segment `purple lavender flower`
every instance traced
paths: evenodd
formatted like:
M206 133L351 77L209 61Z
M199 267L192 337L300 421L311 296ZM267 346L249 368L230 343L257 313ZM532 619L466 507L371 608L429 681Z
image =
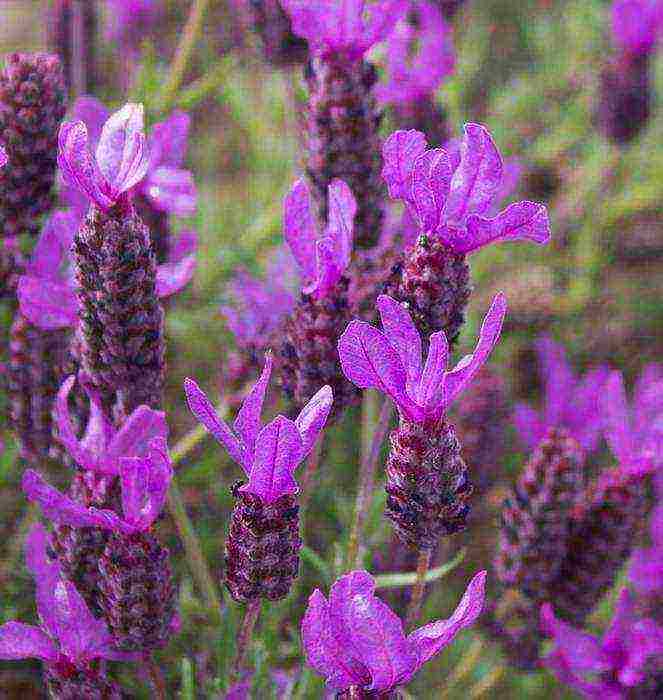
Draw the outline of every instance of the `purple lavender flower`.
M52 698L66 698L79 697L119 699L121 694L120 688L106 678L103 662L107 660L131 660L133 656L119 650L105 623L94 617L72 583L61 578L58 565L48 558L49 539L42 525L35 525L26 540L26 559L28 568L34 576L37 589L36 596L40 625L36 626L10 621L0 627L0 658L10 660L38 658L45 664L47 684Z
M421 667L452 642L458 632L474 623L482 612L486 571L479 572L470 582L458 606L450 618L429 623L406 636L401 621L390 608L375 595L375 583L373 577L365 571L353 571L338 579L331 589L328 601L318 588L311 594L301 628L302 641L308 664L325 678L329 689L336 692L339 698L387 697L390 692L409 682Z
M609 374L608 368L603 366L590 370L581 378L576 377L565 356L563 347L545 335L536 341L535 346L539 358L541 378L544 386L544 409L539 412L527 404L516 404L513 418L520 439L529 450L533 450L551 428L565 428L587 453L594 450L601 436L603 420L599 405L599 399Z
M422 341L411 317L401 304L382 294L377 301L384 332L362 321L352 321L338 342L341 366L347 378L361 388L375 388L386 394L396 405L400 414L400 426L390 435L391 449L387 464L387 516L392 520L401 539L420 549L433 549L441 535L449 535L464 529L469 508L467 502L472 490L453 427L447 422L445 414L450 404L472 380L484 363L499 337L506 310L506 299L501 294L496 296L484 320L475 352L461 360L453 370L446 370L450 349L443 331L430 336L428 356L422 367Z
M107 21L105 31L106 41L115 41L127 47L136 48L145 35L146 31L153 27L165 10L163 0L106 0Z
M614 0L611 10L611 23L612 39L619 51L626 55L633 56L638 56L652 52L663 24L663 16L659 0Z
M495 216L486 216L501 190L504 169L501 157L488 131L478 124L466 124L458 163L443 149L428 150L424 134L415 130L394 132L385 142L383 149L384 165L382 173L392 198L403 200L416 226L417 242L404 255L384 287L384 292L407 304L417 326L424 336L443 330L450 343L455 342L465 317L465 310L471 289L467 255L489 244L509 240L529 240L543 245L548 242L551 234L545 205L525 201L512 204Z
M287 395L299 406L303 406L315 393L321 384L329 384L334 392L333 420L339 417L348 406L357 401L359 395L355 388L345 380L338 363L337 340L351 318L348 292L349 279L346 273L351 257L354 221L357 210L357 204L348 186L340 180L333 180L329 187L329 219L324 233L320 235L311 208L311 198L306 184L301 179L294 184L284 203L284 235L301 273L303 281L302 295L292 314L285 323L280 365L282 385Z
M332 388L323 386L302 410L294 421L279 415L264 427L260 428L260 417L272 369L272 356L268 353L262 374L244 401L231 429L216 413L211 403L193 380L185 379L185 390L190 410L244 470L248 483L236 485L232 490L237 502L233 511L226 548L226 585L236 601L248 601L262 596L275 601L285 597L298 571L300 545L298 509L295 497L299 490L294 475L295 469L310 453L328 418L333 400Z
M586 698L597 700L623 700L631 690L645 680L645 667L648 661L663 654L663 627L658 626L653 620L636 616L632 596L625 588L620 594L611 624L600 640L593 636L579 630L556 618L550 603L541 608L541 623L544 631L554 639L555 645L552 651L544 658L544 662L560 680Z

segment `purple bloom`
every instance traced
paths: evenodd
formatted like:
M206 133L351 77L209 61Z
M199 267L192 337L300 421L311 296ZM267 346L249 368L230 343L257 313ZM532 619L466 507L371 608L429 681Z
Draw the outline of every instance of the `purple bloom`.
M634 550L630 568L630 579L637 593L642 596L647 596L663 592L663 502L651 512L649 529L652 546Z
M636 618L632 596L625 588L620 595L611 625L600 640L556 618L550 604L545 604L541 610L541 621L544 632L553 637L555 645L552 651L544 658L544 662L561 681L580 693L584 697L597 700L623 700L629 688L636 686L645 679L644 668L649 659L663 653L663 629L650 619Z
M615 0L612 5L611 16L611 24L613 40L617 46L625 55L633 57L640 56L650 53L654 47L659 33L663 24L663 12L660 0Z
M242 493L253 494L266 504L272 503L284 495L297 493L298 487L293 475L296 468L309 454L324 426L332 406L332 389L328 386L322 387L303 409L294 421L280 415L261 429L260 417L272 369L272 356L268 354L260 377L244 401L231 429L216 413L212 404L194 381L187 378L184 385L188 403L193 414L226 449L235 462L243 468L249 481L239 489Z
M378 88L377 95L382 102L396 104L414 102L430 95L436 91L446 76L453 72L455 65L455 57L450 29L437 6L429 0L408 3L410 12L416 11L416 25L402 18L387 39L387 69L389 77L387 84Z
M144 36L145 31L154 25L164 10L163 0L106 0L108 21L106 25L105 34L106 41L113 41L124 42L129 41L133 44L137 44Z
M308 188L303 180L298 180L285 198L284 207L284 232L285 238L300 269L305 283L302 293L311 295L317 299L323 298L331 292L340 280L348 266L351 258L353 233L353 222L357 209L357 204L349 188L343 181L336 179L328 187L328 225L323 235L319 234L311 208L311 200Z
M378 694L390 691L410 681L420 668L452 641L459 631L475 622L483 609L486 572L482 571L473 578L458 606L450 618L429 623L406 636L400 618L374 594L375 586L373 577L365 571L354 571L342 577L332 586L328 601L318 588L311 595L301 628L302 639L308 664L325 677L329 688L338 692L353 688L360 689Z
M47 558L48 536L42 525L35 525L26 540L26 557L27 565L35 580L37 607L41 623L38 627L17 622L8 622L0 627L0 658L10 660L38 658L57 673L66 675L79 670L92 674L89 664L96 659L127 660L134 656L118 651L104 622L94 617L73 585L61 577L59 566Z
M384 330L381 331L365 322L352 321L339 340L338 347L342 369L347 378L359 387L379 389L393 400L404 418L415 422L438 421L451 403L464 389L483 365L499 338L506 311L506 300L503 294L497 294L483 322L475 352L463 358L453 370L447 370L449 351L446 335L442 331L431 334L428 356L422 368L422 341L409 314L402 305L385 295L379 297L377 303Z
M599 396L609 374L607 367L600 367L590 370L581 379L575 376L565 357L563 347L548 337L542 337L536 341L535 345L539 358L541 376L544 386L545 406L540 413L527 404L517 404L514 411L514 422L520 438L528 449L533 450L551 428L565 428L587 453L596 447L601 434L602 419L599 407Z
M465 133L460 149L460 159L456 167L448 152L440 148L427 150L426 135L417 131L395 131L385 142L383 149L384 165L382 173L392 198L403 200L419 226L419 232L437 237L456 254L466 254L477 250L491 243L522 239L546 245L551 235L547 211L544 205L528 201L516 202L489 219L485 216L499 195L502 187L504 168L501 156L489 133L482 125L465 124Z
M7 164L8 160L7 152L2 144L0 144L0 167L4 167Z
M344 56L351 60L358 60L376 43L386 38L398 20L407 9L407 3L402 0L379 0L367 4L364 0L281 0L282 6L291 17L294 33L308 40L311 51L316 54L325 56L331 54Z
M192 215L196 209L196 191L191 172L182 168L190 127L190 117L182 111L175 111L165 121L155 124L147 138L143 136L145 168L143 176L133 187L132 192L144 196L156 210L183 216ZM98 148L106 124L112 116L109 111L97 98L85 96L77 99L72 111L73 123L84 123L91 148ZM66 182L62 194L63 201L84 216L87 210L89 195L75 182L68 178L63 170ZM143 129L141 112L140 128L141 134Z
M601 394L600 403L605 422L605 437L613 453L619 461L622 468L629 472L640 475L659 469L663 464L663 366L653 364L646 367L635 386L632 409L628 405L622 376L620 372L611 372Z

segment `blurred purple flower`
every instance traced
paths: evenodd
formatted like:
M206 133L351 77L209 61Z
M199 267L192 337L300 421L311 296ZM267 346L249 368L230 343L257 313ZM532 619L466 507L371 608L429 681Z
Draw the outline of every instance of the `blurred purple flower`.
M220 443L224 445L234 461L242 467L249 481L240 488L240 492L255 495L267 505L286 494L297 494L298 488L294 475L295 468L308 456L324 426L332 406L333 396L330 386L323 386L303 409L294 421L280 415L261 429L260 417L272 369L272 354L267 354L262 374L243 402L231 429L216 413L212 404L194 380L187 378L184 385L189 407L194 415Z
M327 685L332 691L341 692L352 688L377 694L386 693L409 682L421 667L448 645L462 629L473 624L481 613L484 602L485 571L478 573L469 584L458 606L450 618L429 623L406 636L400 618L381 600L375 596L375 583L373 577L365 571L353 571L337 580L330 590L329 601L318 588L311 594L301 628L304 651L308 664L326 678Z
M383 332L363 321L352 321L339 340L338 347L342 369L347 378L360 388L376 388L392 399L405 419L416 422L437 421L445 412L451 403L464 389L483 365L499 338L507 306L504 294L497 294L483 322L475 352L463 358L453 370L446 370L450 352L445 334L441 331L431 335L428 356L422 369L422 345L421 338L409 314L402 305L385 295L379 297L377 303L383 326Z
M153 27L165 10L163 0L106 0L107 20L105 31L105 41L116 41L120 43L128 43L135 45L145 36L145 32Z
M485 217L503 188L504 168L501 156L490 134L482 125L465 124L465 135L460 147L460 158L456 167L453 156L442 148L428 150L425 134L415 131L395 131L385 142L383 149L384 165L382 173L392 198L403 200L418 224L419 232L437 237L456 254L466 254L477 250L491 243L518 239L529 240L542 245L548 242L551 236L547 210L544 205L527 201L512 204L492 218Z
M0 167L4 167L7 163L8 162L8 158L6 150L2 144L0 144Z
M25 550L27 566L35 579L37 607L40 619L39 627L16 622L8 622L0 627L0 658L10 660L38 658L57 673L65 675L81 671L92 676L96 675L89 664L96 659L119 660L131 660L133 655L121 652L115 647L113 638L102 620L95 618L73 585L61 577L58 564L50 560L47 554L50 539L42 525L35 525L27 537Z
M649 530L652 546L636 549L633 554L630 569L630 579L637 593L642 596L648 596L663 593L663 502L659 504L651 513Z
M555 645L552 651L544 658L544 662L561 681L578 692L584 697L596 700L623 700L629 690L643 681L645 677L645 665L651 658L663 654L663 629L650 619L636 618L632 596L625 588L620 594L612 622L601 640L556 618L551 604L545 604L541 610L541 623L544 632L553 637Z
M614 0L611 12L611 26L614 44L627 56L632 57L641 56L652 52L663 24L663 4L658 0Z
M368 4L363 0L281 0L281 4L292 20L293 32L307 40L312 52L319 55L339 55L351 60L358 60L376 43L386 38L407 8L407 2L403 0L377 0Z
M284 233L286 241L302 273L305 285L302 291L318 299L325 297L334 289L349 265L352 251L353 231L353 222L357 209L357 205L351 190L343 181L336 179L328 187L328 223L324 234L320 236L311 208L311 199L308 187L303 180L298 180L284 200Z
M455 56L450 28L444 20L438 7L429 0L408 3L408 12L416 12L416 24L402 18L388 37L387 44L387 71L389 78L387 83L377 88L376 92L378 99L385 103L397 104L417 101L430 95L436 91L446 76L452 73L455 67Z
M566 428L572 436L586 452L593 451L601 437L602 419L599 404L599 397L609 375L609 369L603 366L590 370L581 378L576 377L566 359L563 347L546 336L538 339L535 344L540 364L540 372L544 388L544 409L539 412L527 404L516 404L513 420L521 440L528 449L533 450L551 428Z

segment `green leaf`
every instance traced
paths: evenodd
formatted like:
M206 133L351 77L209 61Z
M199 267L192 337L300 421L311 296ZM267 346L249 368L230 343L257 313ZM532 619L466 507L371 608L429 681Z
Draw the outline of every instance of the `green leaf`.
M381 589L398 588L410 586L414 584L416 580L416 572L400 572L402 573L386 574L375 576L376 589ZM458 566L464 559L466 551L463 547L454 558L438 567L429 570L426 575L425 579L427 583L435 581L444 577Z
M310 548L305 545L301 547L300 553L301 559L319 572L323 578L325 583L331 583L332 575L330 568L320 555Z
M193 666L192 662L187 656L181 659L181 685L180 698L183 700L195 700L195 686Z

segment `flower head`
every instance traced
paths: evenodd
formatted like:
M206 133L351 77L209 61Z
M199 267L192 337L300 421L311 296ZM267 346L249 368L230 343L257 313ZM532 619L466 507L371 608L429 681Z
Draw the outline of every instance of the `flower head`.
M455 65L455 57L450 29L437 6L429 0L409 3L409 12L415 12L415 23L402 18L388 37L387 44L387 69L390 81L378 88L377 93L380 100L386 103L398 104L416 101L434 93L446 77L453 72Z
M453 370L447 370L449 351L446 335L442 331L431 334L428 356L422 367L422 341L409 314L402 305L385 295L379 297L377 303L384 330L381 331L367 323L355 320L351 322L339 340L338 347L342 369L347 378L360 388L376 388L392 399L404 417L415 422L434 421L441 417L455 398L462 392L482 366L499 338L506 311L506 300L503 294L497 294L483 322L475 352L463 358Z
M450 618L429 623L406 636L402 622L390 608L375 595L375 580L366 571L354 571L342 577L332 586L328 601L318 588L311 595L301 628L304 650L308 664L326 678L328 687L337 692L356 686L377 694L389 691L408 682L420 668L452 641L459 631L475 622L483 609L486 572L480 572L471 581L458 606Z
M260 417L272 369L272 356L268 353L261 376L245 399L231 428L216 413L212 404L194 381L187 378L184 385L188 403L193 414L226 449L235 462L241 466L249 480L239 491L257 496L265 503L271 503L283 495L297 493L298 489L294 476L295 469L308 456L324 426L332 406L333 396L330 386L324 386L313 396L294 421L280 415L261 428Z
M114 645L114 640L103 621L94 617L73 584L61 577L58 564L50 560L47 554L49 537L42 525L35 525L26 539L26 562L36 582L36 599L40 622L39 627L16 622L8 622L0 627L0 658L10 660L38 658L50 666L64 670L72 667L77 670L85 670L94 659L123 660L131 659L132 655L120 652Z
M343 181L337 179L332 181L328 189L329 207L328 223L324 234L320 237L311 208L311 200L308 188L303 180L298 180L286 197L284 204L284 226L285 238L300 269L305 282L303 292L318 298L325 297L338 283L350 262L352 249L353 229L353 221L358 207L350 189Z
M620 594L612 622L601 640L577 629L556 618L550 604L545 604L541 610L541 623L544 632L553 637L555 644L553 649L544 659L544 663L553 670L559 679L587 698L617 700L623 698L628 689L638 685L644 678L644 668L649 659L663 653L663 629L652 620L636 617L633 598L625 588Z
M460 158L457 165L448 152L440 148L427 150L426 135L417 131L395 131L385 142L383 148L384 165L382 173L392 198L403 200L418 224L420 233L436 236L455 253L466 254L477 250L489 244L509 240L529 240L539 244L546 244L551 236L547 210L544 205L527 201L515 202L492 218L485 217L502 190L504 168L501 156L490 134L483 126L471 123L464 126L465 134L460 147Z
M517 404L514 413L514 422L521 440L530 449L534 449L551 428L565 428L586 452L593 451L601 435L602 419L599 407L599 396L609 374L608 368L602 366L588 371L582 378L576 377L565 356L563 347L548 337L541 337L535 343L540 365L540 372L544 387L545 406L540 413L527 404Z
M358 60L375 44L387 37L397 21L407 9L407 3L402 0L374 0L370 2L363 0L281 0L282 6L290 16L294 33L306 39L313 53L322 56L346 57L351 60Z
M611 25L613 40L620 50L628 56L640 56L651 52L663 25L663 12L659 0L614 0L611 11Z

